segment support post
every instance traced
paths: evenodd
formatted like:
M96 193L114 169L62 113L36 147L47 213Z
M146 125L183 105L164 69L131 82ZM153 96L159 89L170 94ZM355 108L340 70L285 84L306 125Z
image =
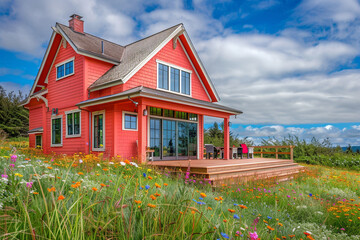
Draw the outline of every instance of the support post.
M261 158L263 158L263 148L261 147L260 146Z
M143 104L141 100L140 99L138 106L138 131L138 159L139 163L145 163L146 161L146 147L147 139L146 141L147 135L147 116L144 116L144 110L146 109L146 105Z
M294 146L290 146L290 158L293 162L293 150Z
M42 125L43 129L42 138L42 148L44 153L48 153L48 148L50 142L51 144L51 138L50 141L48 140L47 131L48 122L47 121L47 108L44 103L42 106ZM51 122L50 123L51 125Z
M198 151L198 159L204 159L204 115L200 115L199 113L198 118L199 118L198 121L198 144L199 142Z
M276 159L278 159L278 148L277 147L275 148L276 152Z
M230 137L230 132L229 121L229 117L225 117L227 118L224 118L224 159L228 160L229 159Z

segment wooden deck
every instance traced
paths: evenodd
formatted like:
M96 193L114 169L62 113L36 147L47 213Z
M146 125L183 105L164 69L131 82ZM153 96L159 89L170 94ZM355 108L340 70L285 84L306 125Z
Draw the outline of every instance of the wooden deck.
M161 170L165 170L172 173L187 172L188 168L190 168L190 174L194 179L193 175L198 179L202 179L209 180L215 183L232 182L234 183L255 180L271 178L275 178L280 181L289 179L304 169L304 168L291 160L281 159L259 158L252 159L236 159L228 160L214 159L192 160L161 161L148 162L148 165L155 166Z

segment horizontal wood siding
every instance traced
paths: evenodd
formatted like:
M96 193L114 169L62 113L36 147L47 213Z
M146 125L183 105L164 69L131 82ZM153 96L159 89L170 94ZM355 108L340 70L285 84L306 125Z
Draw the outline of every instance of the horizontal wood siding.
M160 60L180 67L192 71L191 78L191 94L193 98L206 101L210 101L196 73L179 42L178 41L177 47L173 50L173 41L171 40L151 59L129 80L124 84L123 91L142 85L143 86L156 89L157 87L157 64L156 60Z
M29 111L29 130L31 130L35 128L43 127L42 116L43 116L42 113L43 109L41 105L38 107L34 108L30 108Z

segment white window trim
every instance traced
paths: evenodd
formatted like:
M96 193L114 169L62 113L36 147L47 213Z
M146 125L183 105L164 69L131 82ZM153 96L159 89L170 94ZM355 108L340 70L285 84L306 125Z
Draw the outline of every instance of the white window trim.
M66 60L62 62L55 65L56 75L56 81L60 80L75 74L75 57L73 57L71 58ZM58 78L57 77L57 67L63 65L64 65L64 72L65 70L65 64L69 62L72 62L70 61L74 61L73 66L73 73L66 75L62 76L64 77Z
M191 97L192 97L192 71L187 69L185 69L176 65L172 64L156 59L157 65L157 90L165 91L168 92L184 96ZM169 67L168 76L168 88L170 89L164 89L159 87L159 80L158 82L159 76L159 64L161 64L165 65ZM171 88L171 67L180 70L180 74L179 79L180 83L179 90L180 92L178 92L170 90ZM182 83L182 77L181 70L190 74L190 80L189 78L190 84L189 88L190 94L185 94L181 92Z
M122 114L122 130L129 131L138 131L138 114L133 112L123 111ZM136 121L136 129L129 129L125 128L125 114L133 115L136 116L137 120Z
M66 138L72 138L81 137L81 111L82 110L76 109L75 110L65 111L66 125L65 124L66 130ZM67 115L70 114L77 113L75 112L79 112L80 113L79 116L79 134L68 135L68 120ZM73 124L74 122L74 117L73 119ZM74 127L74 124L73 125Z
M51 147L62 147L63 145L63 123L62 119L63 121L62 117L64 116L60 115L56 115L58 116L52 116L51 119L51 137L50 141L51 143ZM60 128L62 129L60 129L61 135L61 143L59 144L53 144L52 141L53 137L52 139L53 132L52 129L53 123L52 125L52 120L60 118L61 120Z
M91 133L92 145L92 151L105 151L106 134L105 129L105 110L101 110L101 111L92 112L92 129ZM95 115L100 115L98 114L103 114L103 146L102 148L94 148L94 119Z

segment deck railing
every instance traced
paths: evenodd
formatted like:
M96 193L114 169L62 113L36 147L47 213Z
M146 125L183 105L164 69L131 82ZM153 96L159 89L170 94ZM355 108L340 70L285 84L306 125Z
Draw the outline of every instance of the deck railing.
M291 145L289 146L253 146L254 150L254 154L260 154L261 158L263 158L265 154L266 155L275 155L275 158L278 159L279 157L279 155L288 155L290 156L290 160L293 160L293 150L295 146L291 146ZM283 152L278 150L281 149L289 149L289 152ZM260 151L255 151L258 149L260 149ZM266 152L264 150L270 150ZM275 148L275 152L274 150Z

